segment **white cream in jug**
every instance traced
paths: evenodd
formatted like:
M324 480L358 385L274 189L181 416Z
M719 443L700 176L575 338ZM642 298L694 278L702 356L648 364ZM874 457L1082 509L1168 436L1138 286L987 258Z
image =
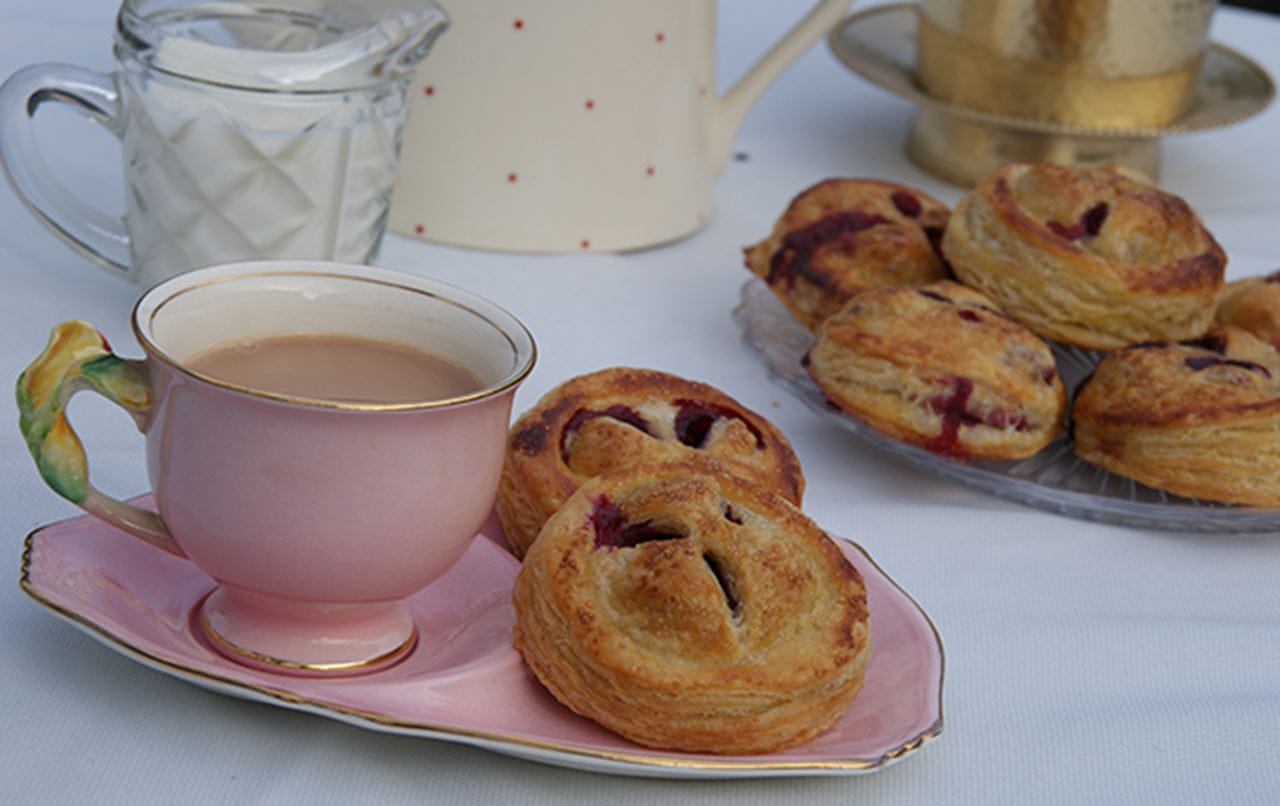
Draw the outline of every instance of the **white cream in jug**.
M146 16L124 20L117 41L127 183L127 214L133 265L145 282L208 264L260 258L290 258L369 262L380 244L389 205L412 69L447 25L446 15L429 0L363 0L360 4L325 0L284 5L253 0L139 5Z
M267 257L312 258L367 263L377 250L390 200L404 101L400 83L342 93L347 101L338 104L328 95L279 94L267 105L254 93L224 91L153 73L145 75L122 74L122 102L129 104L123 143L130 170L127 202L134 264L146 267L153 279L216 262Z

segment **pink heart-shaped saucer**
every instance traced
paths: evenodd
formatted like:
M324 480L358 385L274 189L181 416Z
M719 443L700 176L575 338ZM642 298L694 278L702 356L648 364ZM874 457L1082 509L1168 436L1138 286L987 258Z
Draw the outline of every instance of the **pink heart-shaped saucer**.
M495 519L491 519L455 567L408 600L421 640L409 656L393 667L363 676L340 678L294 677L242 666L213 651L192 627L192 611L215 583L191 563L163 552L87 516L43 526L28 537L23 558L21 586L34 600L123 655L181 679L226 694L337 719L364 728L456 742L554 765L610 773L678 778L718 778L854 774L875 771L913 751L940 733L943 654L935 629L917 605L854 543L838 541L867 583L872 630L872 654L859 697L833 727L808 743L772 754L753 756L714 756L652 750L634 744L567 710L544 690L511 645L512 610L510 588L520 563L504 549Z

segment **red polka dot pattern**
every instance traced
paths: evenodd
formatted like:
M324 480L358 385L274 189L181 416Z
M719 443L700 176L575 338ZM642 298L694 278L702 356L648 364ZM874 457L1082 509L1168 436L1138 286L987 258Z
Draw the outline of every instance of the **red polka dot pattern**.
M711 95L711 90L707 84L699 83L696 87L697 98L704 99ZM526 20L522 18L511 19L512 30L523 32L526 26ZM598 103L594 97L589 97L582 100L584 111L593 111ZM665 30L653 31L653 42L660 45L666 42ZM519 174L513 170L505 175L507 184L513 185L519 183L520 179ZM656 176L656 165L649 164L644 166L643 171L644 177L651 178ZM425 96L434 98L437 93L436 85L425 85L422 90ZM420 236L425 234L425 224L418 223L413 225L412 230L415 234ZM592 241L588 238L580 238L579 247L583 250L590 250ZM699 212L695 218L699 226L703 225L708 220L706 214Z

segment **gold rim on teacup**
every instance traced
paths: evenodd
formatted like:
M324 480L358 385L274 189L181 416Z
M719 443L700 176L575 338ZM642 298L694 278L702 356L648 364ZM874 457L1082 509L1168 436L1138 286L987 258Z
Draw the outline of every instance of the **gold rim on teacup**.
M384 272L372 267L360 267L358 274L339 264L332 264L332 269L296 270L299 265L323 265L312 261L257 261L199 270L209 277L195 277L195 272L160 282L143 294L135 305L131 321L135 338L149 356L188 376L209 384L259 398L312 407L365 411L398 411L453 406L494 396L522 382L536 362L536 343L525 325L500 307L457 287L426 279L410 285L403 273ZM497 382L461 396L406 403L372 403L329 400L291 395L241 385L195 370L160 346L150 332L155 317L171 302L186 294L215 285L257 277L295 278L300 277L323 277L368 283L415 293L457 308L486 323L508 343L513 359L513 369ZM165 293L172 285L173 293Z
M188 559L219 584L200 606L199 629L210 646L229 658L285 674L348 675L384 668L413 650L417 628L403 600L446 572L462 555L492 508L515 389L533 366L535 345L525 326L496 304L443 283L375 267L304 261L229 264L196 270L162 282L140 298L132 316L134 333L148 355L142 360L119 357L93 325L73 320L56 325L44 351L21 373L16 389L20 428L40 474L53 490L95 517L166 552ZM471 371L484 387L468 395L405 405L337 402L274 394L204 377L191 370L189 357L222 344L248 343L280 333L374 337L418 347ZM128 412L144 435L155 505L152 510L107 496L91 485L86 454L64 411L73 394L92 389Z

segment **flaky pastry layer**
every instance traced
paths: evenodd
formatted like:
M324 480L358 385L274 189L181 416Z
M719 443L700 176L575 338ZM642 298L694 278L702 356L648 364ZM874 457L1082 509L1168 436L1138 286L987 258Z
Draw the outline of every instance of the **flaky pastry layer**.
M1215 297L1222 284L1226 256L1183 199L1139 182L1112 167L1014 163L1001 167L961 200L951 217L941 248L959 280L989 296L1009 315L1043 337L1089 349L1113 350L1135 342L1155 339L1178 340L1200 336L1212 322Z
M1066 396L1049 347L1020 324L1005 317L986 296L956 283L944 281L915 289L880 289L861 293L828 320L807 357L808 373L832 403L889 435L945 455L981 458L1021 458L1035 454L1060 431Z
M1199 339L1185 343L1147 342L1108 355L1078 391L1072 410L1074 445L1079 456L1112 472L1173 493L1194 498L1261 506L1280 506L1280 357L1273 348L1239 329L1221 325Z
M790 312L811 330L816 330L826 318L837 311L850 297L868 288L921 285L949 276L937 247L949 214L947 206L918 190L894 183L870 179L828 179L807 189L792 201L767 238L743 251L746 266L752 273L764 279Z
M767 752L809 740L837 720L859 690L870 650L866 592L861 577L830 538L787 500L721 471L713 460L644 466L586 481L548 522L528 552L514 587L517 648L540 681L567 707L636 742L652 747L700 752L746 754Z
M730 471L745 476L799 505L805 487L800 465L788 441L772 423L713 386L654 370L614 367L576 377L550 390L534 407L519 417L510 430L495 506L508 544L515 554L522 557L546 521L584 480L605 472L640 464L706 455L721 460Z
M1280 270L1269 275L1246 278L1227 284L1219 294L1215 320L1218 324L1229 325L1239 328L1280 350Z

